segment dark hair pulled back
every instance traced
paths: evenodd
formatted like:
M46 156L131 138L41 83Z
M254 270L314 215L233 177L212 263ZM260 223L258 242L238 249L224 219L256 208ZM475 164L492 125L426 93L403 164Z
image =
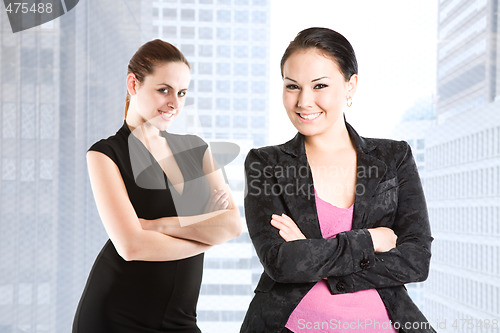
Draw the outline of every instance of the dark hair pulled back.
M292 42L291 41L281 59L281 73L283 77L283 68L286 61L294 52L307 49L314 48L322 51L336 62L346 81L350 79L352 75L358 73L358 66L354 50L348 40L341 34L333 30L326 28L313 27L300 31Z
M161 63L172 62L181 62L186 64L190 69L190 65L180 50L173 45L160 39L155 39L142 45L131 58L128 65L128 74L133 73L139 82L143 83L146 76L151 74L154 72L155 66ZM127 93L125 107L125 118L126 118L130 102L130 96L127 90Z

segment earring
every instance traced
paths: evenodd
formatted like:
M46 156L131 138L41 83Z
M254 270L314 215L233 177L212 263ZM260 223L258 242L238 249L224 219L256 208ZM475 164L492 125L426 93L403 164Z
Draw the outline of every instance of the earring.
M353 97L349 96L347 98L347 107L351 107L352 105L352 98Z

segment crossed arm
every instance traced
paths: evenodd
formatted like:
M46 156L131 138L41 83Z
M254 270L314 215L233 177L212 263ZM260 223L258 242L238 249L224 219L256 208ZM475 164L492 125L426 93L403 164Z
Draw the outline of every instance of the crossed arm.
M266 272L274 281L285 283L315 282L325 278L333 280L343 279L348 284L348 292L366 289L393 286L425 280L428 273L431 237L424 197L417 170L409 146L398 166L397 170L399 193L398 204L393 231L383 228L349 230L338 234L335 239L306 239L292 219L284 215L272 215L287 210L283 199L275 196L252 195L251 191L245 198L245 205L250 236ZM252 150L247 157L246 164L247 181L253 181L252 186L271 179L258 179L264 175L263 168L269 164L267 155L257 150ZM314 223L309 216L297 216L300 223ZM366 265L360 265L361 261L370 262ZM396 246L392 243L397 235Z
M181 259L193 256L206 251L213 245L238 236L241 232L241 223L238 211L229 191L219 170L214 168L208 148L204 157L203 165L211 190L216 190L209 201L210 209L218 209L205 214L180 218L164 218L156 220L147 220L139 219L131 203L118 167L109 157L102 153L94 151L87 152L87 160L91 184L99 214L106 230L117 251L125 260L164 261ZM165 229L163 234L161 228Z

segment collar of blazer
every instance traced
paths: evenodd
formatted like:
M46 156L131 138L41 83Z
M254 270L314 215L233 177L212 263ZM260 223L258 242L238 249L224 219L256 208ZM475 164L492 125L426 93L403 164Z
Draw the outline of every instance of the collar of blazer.
M290 211L291 216L298 225L306 237L315 238L321 238L321 233L317 216L312 176L305 151L303 134L298 133L293 139L279 146L286 155L281 157L277 162L273 170L283 197ZM377 192L378 186L385 177L387 172L387 164L378 158L376 139L364 138L360 136L349 123L347 123L344 116L346 127L357 153L357 176L352 229L360 229L366 227L367 217L374 203L373 197Z

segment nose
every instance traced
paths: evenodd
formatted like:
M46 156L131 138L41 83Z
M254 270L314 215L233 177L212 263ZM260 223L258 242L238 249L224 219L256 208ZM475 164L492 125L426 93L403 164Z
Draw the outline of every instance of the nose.
M178 109L179 105L180 105L180 101L178 96L177 95L170 97L167 103L167 106L168 108L173 110Z
M308 89L302 89L299 94L297 102L297 107L305 109L310 108L312 107L313 103L313 99L312 92Z

